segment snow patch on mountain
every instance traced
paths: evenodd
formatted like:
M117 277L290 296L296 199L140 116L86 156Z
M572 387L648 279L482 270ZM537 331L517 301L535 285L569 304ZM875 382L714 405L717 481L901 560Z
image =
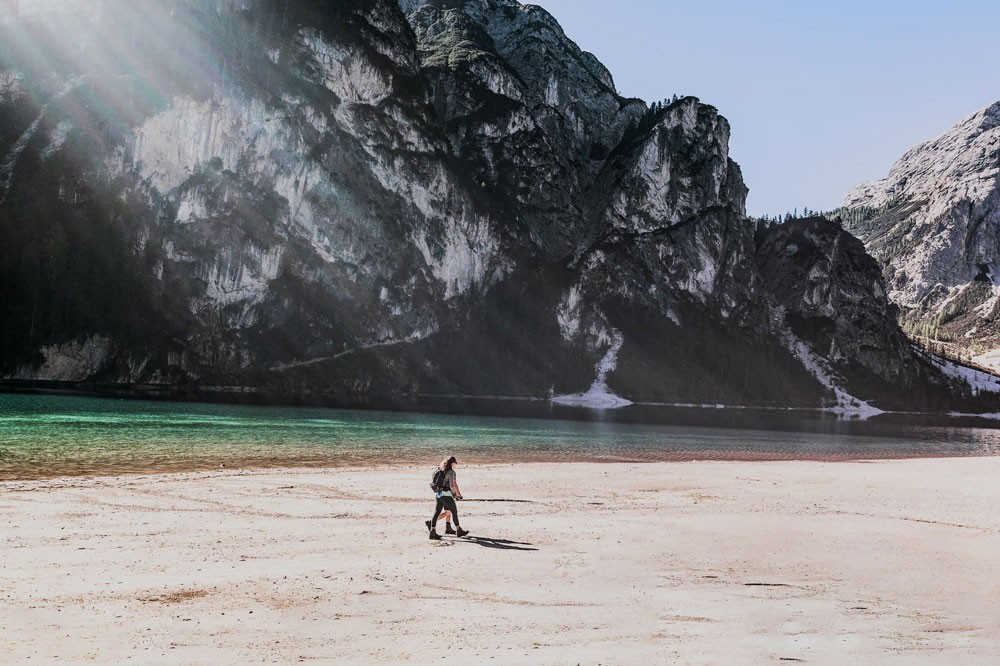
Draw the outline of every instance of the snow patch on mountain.
M944 374L952 379L956 379L968 385L975 396L981 393L991 393L1000 394L1000 377L995 375L962 365L932 354L918 350L923 356L937 367Z
M995 349L975 356L971 358L972 362L977 365L988 369L995 373L1000 374L1000 350Z
M613 393L607 385L607 375L617 366L617 356L624 342L624 336L618 331L612 331L612 345L596 367L597 377L589 389L583 393L556 396L550 399L555 403L570 406L598 409L611 409L624 407L634 403Z
M782 337L787 348L821 384L834 394L838 406L826 410L844 417L857 418L868 418L885 412L868 403L847 393L842 387L842 382L829 365L827 361L814 352L808 345L787 330Z

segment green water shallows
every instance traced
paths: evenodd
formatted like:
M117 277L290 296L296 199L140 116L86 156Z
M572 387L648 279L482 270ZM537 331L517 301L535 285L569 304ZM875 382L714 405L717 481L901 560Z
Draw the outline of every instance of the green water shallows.
M448 452L474 461L609 460L638 461L701 459L807 459L870 458L951 455L1000 455L1000 435L995 429L962 427L895 426L876 435L852 432L811 432L526 418L516 418L305 408L134 401L94 398L0 394L0 480L211 469L220 467L327 466L421 462L432 464Z

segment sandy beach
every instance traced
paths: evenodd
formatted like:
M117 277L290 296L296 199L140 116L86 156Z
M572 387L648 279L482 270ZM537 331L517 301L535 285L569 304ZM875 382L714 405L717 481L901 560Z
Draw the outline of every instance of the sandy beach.
M240 664L244 663L757 664L776 663L991 664L1000 651L1000 457L835 463L807 462L711 462L632 464L461 465L458 476L467 500L459 505L470 538L429 542L423 524L434 507L428 486L431 465L366 469L230 471L0 483L0 626L0 663Z

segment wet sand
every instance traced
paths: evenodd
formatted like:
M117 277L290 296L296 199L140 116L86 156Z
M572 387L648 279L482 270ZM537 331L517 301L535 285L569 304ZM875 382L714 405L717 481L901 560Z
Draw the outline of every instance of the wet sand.
M703 462L632 464L555 463L464 465L458 475L468 501L458 505L470 538L430 542L422 525L432 511L428 465L361 469L228 471L0 483L0 663L80 662L157 664L328 663L678 664L843 663L913 664L994 663L1000 647L1000 457L862 462Z

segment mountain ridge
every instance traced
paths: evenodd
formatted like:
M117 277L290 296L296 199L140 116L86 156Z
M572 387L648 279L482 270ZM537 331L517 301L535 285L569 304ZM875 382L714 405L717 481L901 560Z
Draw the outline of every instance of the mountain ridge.
M847 195L842 213L848 229L864 241L869 251L882 265L892 299L901 306L903 322L911 333L927 343L1000 369L987 355L1000 346L1000 327L994 324L998 291L994 281L1000 267L1000 101L978 110L944 133L907 151L882 180L860 184Z
M656 107L619 96L606 69L572 43L546 11L506 0L309 3L149 1L141 7L110 1L116 7L46 53L41 67L15 37L43 33L66 18L8 16L1 31L0 151L11 196L0 207L9 241L0 249L2 373L9 377L324 389L335 385L355 392L542 396L584 394L597 382L630 401L836 406L846 411L866 405L903 406L913 401L934 406L971 395L913 352L892 318L877 268L860 260L841 228L810 220L777 229L745 218L746 186L728 151L729 125L715 108L689 97ZM814 271L796 258L840 257ZM162 21L160 42L146 23L149 11ZM825 300L851 316L831 317L817 305ZM148 36L152 48L135 49L128 35ZM52 71L41 96L33 77ZM105 56L81 57L81 45Z

